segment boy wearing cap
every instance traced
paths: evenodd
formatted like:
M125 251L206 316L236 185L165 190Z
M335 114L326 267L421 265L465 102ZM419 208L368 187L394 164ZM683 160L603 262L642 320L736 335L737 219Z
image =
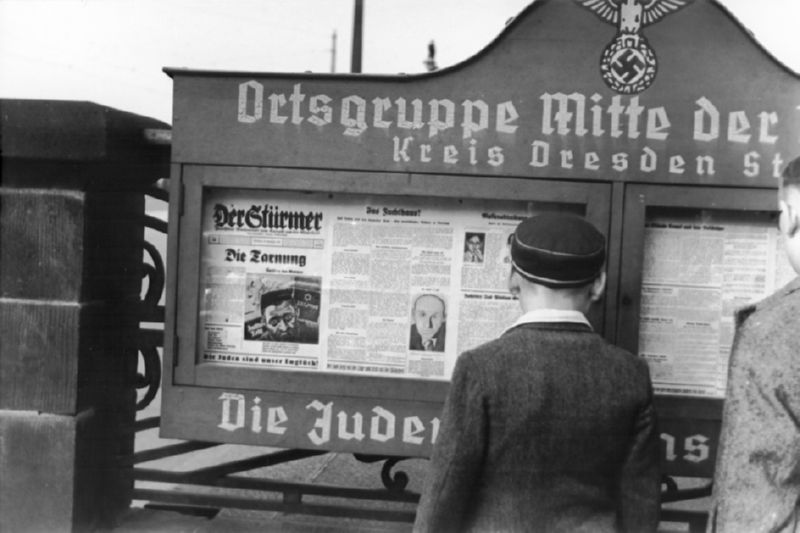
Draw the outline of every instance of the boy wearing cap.
M658 524L660 478L658 469L659 445L647 363L627 352L611 345L593 331L583 313L602 296L605 285L605 237L581 217L562 214L548 214L526 219L516 229L511 245L510 291L518 297L524 314L498 338L461 355L456 364L415 525L415 531L467 531L584 532L655 531Z
M800 531L800 398L800 278L796 278L765 300L738 310L735 315L736 329L729 364L729 372L721 435L714 480L714 489L708 531L750 533ZM780 213L779 227L789 261L795 272L800 273L800 157L786 167L778 197Z

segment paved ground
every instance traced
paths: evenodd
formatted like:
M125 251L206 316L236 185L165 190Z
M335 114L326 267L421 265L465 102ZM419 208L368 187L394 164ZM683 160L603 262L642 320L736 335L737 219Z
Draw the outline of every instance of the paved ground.
M140 509L132 509L130 513L113 533L294 533L411 533L411 524L386 522L380 522L324 517L300 516L280 516L256 518L252 517L238 517L222 514L211 519L181 515L172 511ZM680 523L663 523L657 533L689 532L688 525Z
M410 533L412 524L383 523L321 517L293 516L258 520L225 516L219 516L212 519L186 516L170 511L157 511L142 509L134 509L113 533L280 533Z

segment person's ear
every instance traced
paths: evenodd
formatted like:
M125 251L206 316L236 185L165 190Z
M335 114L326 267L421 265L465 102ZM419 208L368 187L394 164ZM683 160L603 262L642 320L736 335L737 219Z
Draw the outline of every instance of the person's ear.
M785 225L783 229L784 233L789 237L794 237L796 233L800 230L800 213L791 203L784 200L780 200L779 205L784 217Z
M512 296L517 297L519 296L521 288L520 287L520 276L513 267L512 269L511 267L508 282L508 289Z
M607 278L604 270L596 279L592 282L590 290L590 301L595 302L599 301L602 297L605 290Z

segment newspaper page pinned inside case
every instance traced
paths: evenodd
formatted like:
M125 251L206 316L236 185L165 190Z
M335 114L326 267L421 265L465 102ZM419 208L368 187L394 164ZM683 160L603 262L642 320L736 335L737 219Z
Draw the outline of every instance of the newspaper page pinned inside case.
M199 330L200 363L268 366L273 368L448 380L459 353L496 337L520 315L519 304L507 291L510 237L519 221L543 208L534 202L319 193L244 189L208 188L204 194L202 217L200 325Z
M639 352L649 363L655 391L661 394L684 395L718 398L724 398L727 381L728 360L733 339L735 309L762 299L790 281L794 275L783 250L779 232L773 219L767 214L739 212L705 211L693 215L661 214L649 218L646 222L639 333Z

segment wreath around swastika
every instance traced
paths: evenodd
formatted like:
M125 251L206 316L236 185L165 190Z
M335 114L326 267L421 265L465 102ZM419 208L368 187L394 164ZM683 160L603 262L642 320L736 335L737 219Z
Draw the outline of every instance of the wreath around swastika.
M617 38L608 45L601 56L600 67L602 78L609 88L621 94L638 94L650 86L655 78L657 61L655 54L644 38L640 37L635 45L631 45L623 39ZM628 74L632 74L628 79L624 78Z

